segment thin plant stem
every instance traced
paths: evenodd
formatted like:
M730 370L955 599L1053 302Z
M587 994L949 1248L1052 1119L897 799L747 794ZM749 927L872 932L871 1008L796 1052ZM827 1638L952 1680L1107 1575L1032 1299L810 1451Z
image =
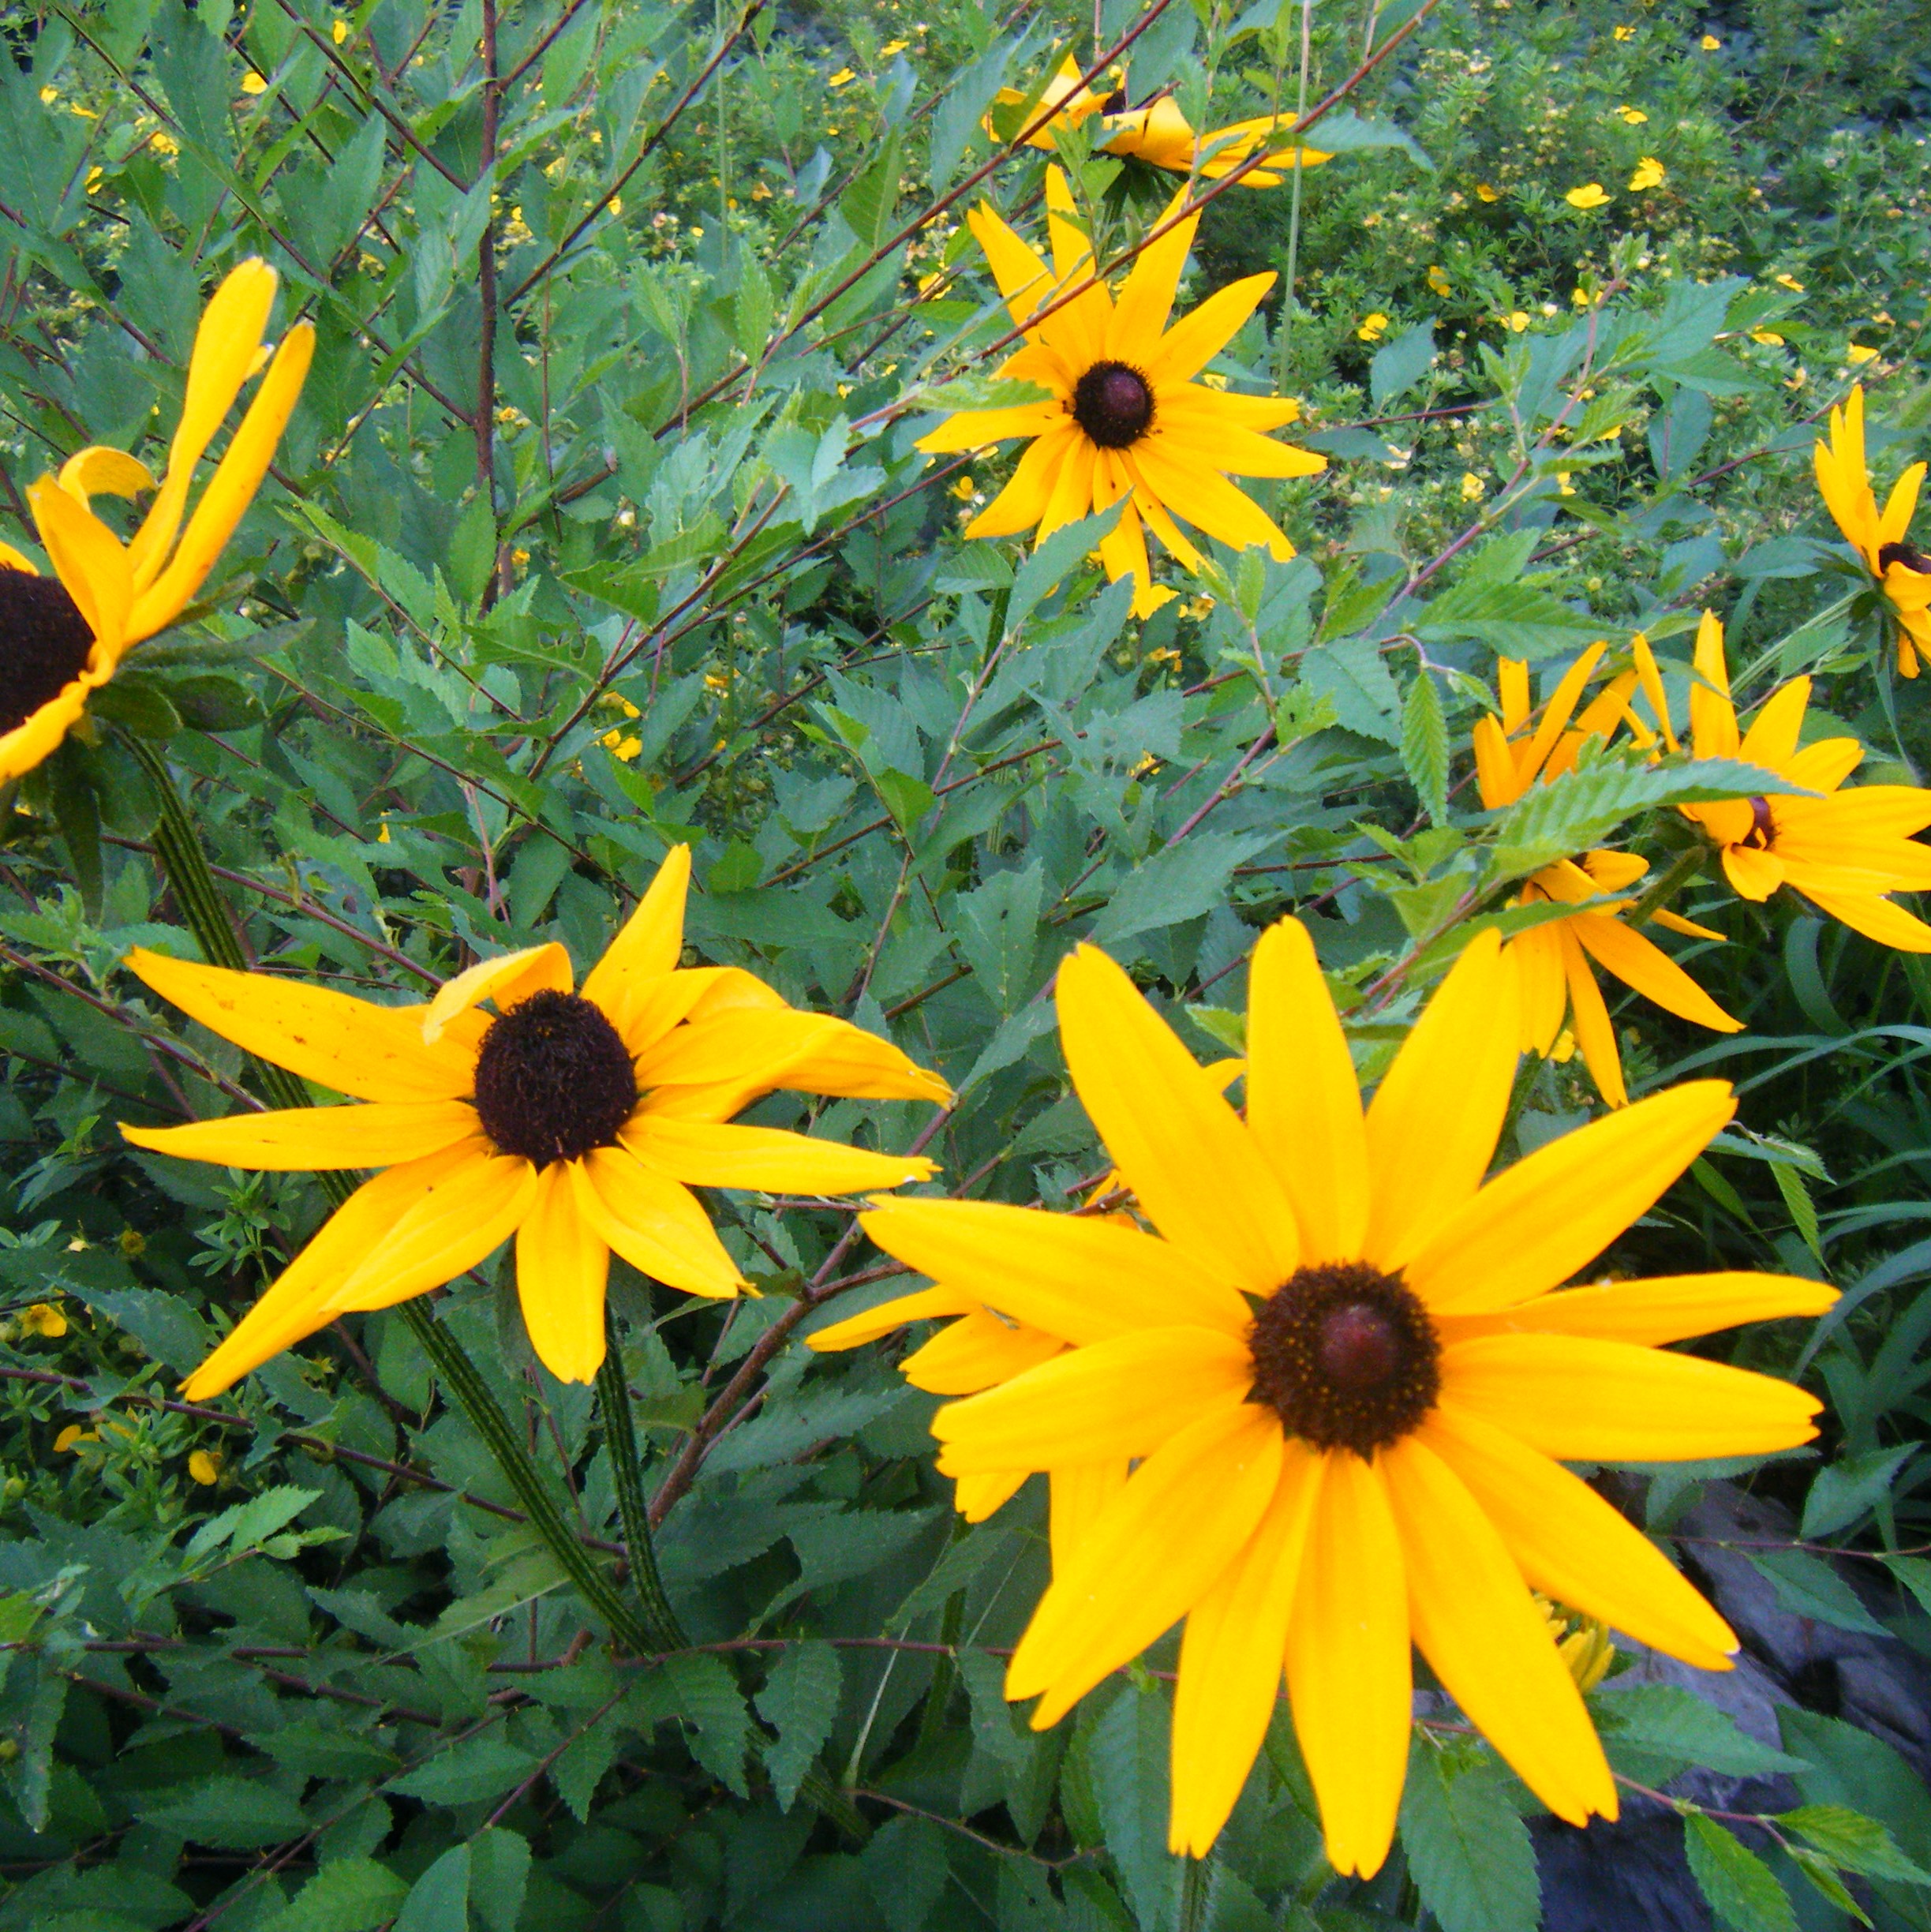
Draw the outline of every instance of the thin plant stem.
M610 1451L632 1583L642 1604L644 1621L652 1629L655 1646L665 1651L686 1648L690 1642L668 1597L656 1560L652 1528L642 1482L640 1458L615 1316L606 1304L606 1351L597 1378L597 1398Z
M1290 223L1282 301L1277 345L1277 390L1285 390L1288 377L1288 350L1297 298L1297 261L1302 215L1305 150L1295 149L1290 209ZM1297 86L1297 122L1306 120L1311 62L1312 0L1301 0L1300 61Z
M1708 856L1707 848L1700 843L1687 847L1645 890L1629 911L1625 923L1633 928L1645 923L1702 869Z

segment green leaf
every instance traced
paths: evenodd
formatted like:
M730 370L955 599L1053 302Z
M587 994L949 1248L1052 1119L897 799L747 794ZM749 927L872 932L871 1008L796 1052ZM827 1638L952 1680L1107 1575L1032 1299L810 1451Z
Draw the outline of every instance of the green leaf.
M473 1737L438 1753L403 1776L391 1780L387 1788L434 1805L449 1807L498 1799L532 1775L539 1761L499 1737L485 1734Z
M1888 1634L1866 1608L1848 1583L1821 1559L1803 1550L1753 1550L1745 1552L1753 1566L1771 1581L1779 1605L1794 1615L1862 1634L1883 1636Z
M949 1878L944 1829L933 1821L900 1815L891 1818L866 1844L860 1858L866 1881L890 1932L925 1932Z
M1742 1731L1727 1714L1679 1686L1639 1683L1623 1689L1612 1685L1590 1701L1606 1744L1613 1753L1620 1744L1634 1745L1674 1760L1737 1777L1765 1777L1804 1769L1804 1762L1757 1740Z
M1432 318L1413 325L1398 337L1375 350L1370 367L1371 395L1375 409L1379 411L1413 386L1431 366L1435 355Z
M1143 1927L1159 1925L1168 1918L1180 1877L1180 1863L1167 1850L1169 1713L1162 1692L1129 1685L1115 1697L1087 1737L1087 1754L1105 1845L1120 1874L1129 1900Z
M1308 651L1300 661L1302 684L1318 699L1324 697L1331 701L1336 721L1345 729L1392 745L1399 743L1401 731L1397 719L1401 702L1393 677L1378 646L1365 637L1338 639Z
M462 1919L414 1919L410 1915L414 1898L429 1875L412 1889L387 1868L368 1857L339 1859L320 1867L289 1906L258 1923L258 1932L369 1932L394 1920L393 1932L466 1932ZM431 1869L432 1874L455 1854L450 1854Z
M1728 1831L1699 1813L1686 1817L1686 1849L1692 1872L1716 1920L1730 1932L1798 1932L1798 1923L1788 1896L1768 1866Z
M1450 741L1445 715L1432 675L1424 665L1410 685L1402 707L1401 751L1403 765L1433 824L1443 824L1447 815L1446 788L1450 767Z
M1799 1534L1807 1542L1830 1536L1857 1522L1887 1494L1903 1466L1917 1453L1918 1444L1907 1444L1892 1449L1879 1449L1844 1458L1819 1471L1806 1499ZM1772 1170L1778 1174L1789 1170L1779 1163Z
M777 1738L764 1747L765 1763L781 1810L790 1810L803 1778L830 1735L842 1693L843 1668L836 1651L829 1644L800 1642L784 1651L754 1700L758 1713L777 1731Z
M1095 923L1090 938L1094 944L1111 949L1143 933L1161 930L1205 915L1224 900L1234 868L1270 843L1270 835L1196 833L1183 842L1166 845L1126 877Z
M691 1727L691 1750L701 1765L740 1797L749 1795L743 1760L752 1730L751 1715L730 1668L717 1657L698 1653L670 1657L638 1687L635 1705L644 1722L675 1716Z
M1838 1866L1872 1878L1931 1887L1931 1876L1903 1852L1884 1824L1846 1807L1830 1804L1812 1804L1779 1816L1779 1826L1797 1833Z
M472 1911L479 1916L487 1932L517 1932L532 1862L529 1842L517 1833L501 1826L492 1826L470 1840L471 1855L470 1895Z
M392 1932L467 1932L472 1863L470 1846L466 1843L456 1845L432 1863L410 1889L401 1911L396 1915Z
M1509 1801L1502 1777L1492 1763L1421 1746L1413 1750L1399 1815L1400 1842L1423 1901L1446 1932L1536 1932L1540 1915L1540 1894L1533 1852L1524 1821Z
M1802 1846L1786 1845L1786 1854L1807 1881L1833 1906L1868 1927L1873 1923L1847 1889L1832 1863L1821 1854Z
M222 1850L249 1850L290 1841L304 1833L308 1824L299 1807L286 1792L257 1779L219 1775L189 1787L170 1787L137 1806L137 1814L149 1826L197 1844Z

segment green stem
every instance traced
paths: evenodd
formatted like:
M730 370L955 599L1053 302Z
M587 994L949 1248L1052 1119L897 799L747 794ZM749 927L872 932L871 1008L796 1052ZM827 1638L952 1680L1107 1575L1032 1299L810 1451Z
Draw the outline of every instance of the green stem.
M1205 1925L1208 1900L1207 1867L1203 1861L1186 1856L1182 1869L1178 1932L1199 1932Z
M1649 885L1630 908L1625 923L1632 928L1642 926L1702 869L1708 853L1700 842L1689 847L1678 855L1668 867Z
M686 1648L689 1641L668 1597L656 1560L651 1524L642 1478L641 1463L615 1319L607 1304L605 1313L607 1342L604 1357L597 1377L597 1397L611 1455L632 1582L642 1604L644 1622L652 1631L655 1648L668 1651Z

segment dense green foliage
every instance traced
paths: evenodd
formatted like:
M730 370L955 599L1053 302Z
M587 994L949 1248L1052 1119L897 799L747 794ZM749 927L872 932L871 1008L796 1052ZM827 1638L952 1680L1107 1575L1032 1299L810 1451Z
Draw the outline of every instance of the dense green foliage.
M1684 842L1674 801L1750 788L1610 758L1536 817L1486 815L1466 781L1499 654L1558 666L1641 629L1679 670L1699 610L1723 611L1739 691L1817 677L1814 708L1871 747L1864 778L1910 783L1931 762L1923 684L1895 680L1888 620L1809 480L1814 425L1860 375L1885 484L1921 445L1931 28L1920 11L1443 0L1315 137L1337 157L1290 186L1211 204L1189 295L1291 265L1295 305L1270 301L1218 366L1238 387L1300 394L1324 477L1259 488L1304 553L1218 552L1209 580L1143 622L1090 564L1091 523L1037 555L959 530L1010 455L930 460L920 424L989 395L986 348L1005 331L961 217L982 193L1035 221L1042 156L988 144L989 101L1088 50L1095 21L960 1L716 9L611 0L77 0L13 10L0 68L0 507L8 541L31 542L24 490L89 442L141 448L176 412L201 299L219 271L266 255L321 346L273 479L193 621L144 651L100 697L92 728L0 805L0 1929L1532 1927L1535 1868L1521 1816L1536 1808L1485 1747L1436 1731L1417 1741L1401 1855L1362 1885L1333 1878L1289 1727L1279 1724L1220 1850L1183 1873L1166 1850L1166 1669L1120 1676L1036 1736L999 1695L1046 1569L1038 1485L967 1531L889 1347L814 1358L796 1343L823 1302L844 1312L904 1289L824 1206L713 1196L733 1256L764 1292L724 1308L612 1282L661 1558L693 1648L662 1661L614 1655L408 1328L395 1316L351 1317L211 1406L174 1387L320 1221L329 1197L307 1176L239 1176L124 1148L113 1124L214 1115L260 1088L245 1056L181 1019L118 962L135 945L192 956L186 915L156 861L159 799L133 741L165 752L254 957L275 971L410 998L483 953L563 940L581 966L676 841L697 851L693 957L751 967L937 1067L962 1097L930 1146L946 1189L1076 1206L1108 1164L1070 1091L1042 993L1076 938L1111 951L1177 1019L1204 1058L1239 1050L1243 963L1261 927L1298 908L1383 1061L1472 915L1540 864L1613 838L1657 858ZM1836 1316L1746 1333L1735 1357L1804 1374L1832 1407L1819 1453L1753 1478L1815 1543L1884 1553L1903 1589L1884 1623L1931 1652L1920 1447L1931 1329L1931 973L1803 908L1748 906L1702 878L1681 906L1734 942L1680 951L1748 1032L1718 1040L1632 1001L1617 1009L1633 1091L1696 1069L1735 1077L1743 1112L1691 1177L1610 1257L1632 1271L1759 1267L1827 1276L1847 1291ZM1691 1866L1725 1925L1926 1924L1931 1799L1888 1747L1817 1718L1787 1736L1806 1808L1747 1844L1699 1816ZM1197 126L1320 99L1411 22L1413 9L1176 1L1139 34L1133 92L1171 83ZM533 1361L505 1264L438 1299L436 1315L526 1426L555 1499L602 1563L621 1547L616 1477L592 1390L557 1384ZM1689 1765L1788 1769L1680 1694L1615 1688L1596 1698L1619 1770L1652 1787ZM753 1118L903 1150L932 1110L906 1103L772 1099ZM1061 159L1130 247L1176 185L1068 138ZM1599 1105L1579 1061L1528 1061L1510 1149L1551 1138ZM1805 1613L1862 1629L1873 1615L1801 1551L1764 1556ZM1656 1485L1649 1526L1664 1535L1705 1476Z

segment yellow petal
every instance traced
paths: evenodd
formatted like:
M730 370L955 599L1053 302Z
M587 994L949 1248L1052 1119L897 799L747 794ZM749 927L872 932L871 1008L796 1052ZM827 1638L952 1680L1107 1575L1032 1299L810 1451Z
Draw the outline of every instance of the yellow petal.
M1723 848L1722 861L1727 882L1741 897L1758 901L1766 900L1785 882L1786 862L1774 852L1730 844Z
M1520 1043L1523 1048L1547 1055L1559 1033L1567 1004L1567 987L1559 923L1551 923L1524 931L1506 945L1505 953L1517 964L1520 978L1521 1020Z
M493 998L502 1012L541 990L571 991L574 978L567 951L557 942L548 943L480 961L443 984L422 1016L424 1040L432 1045L440 1039L451 1018Z
M150 1129L122 1125L123 1137L133 1145L180 1158L255 1170L298 1170L385 1167L429 1155L480 1131L475 1108L465 1100L380 1103L245 1114L172 1128Z
M537 1171L528 1160L495 1154L485 1138L462 1144L473 1156L440 1176L426 1177L410 1205L330 1297L329 1306L335 1311L385 1308L438 1287L479 1264L515 1232L529 1211L537 1192Z
M187 1380L183 1392L187 1400L200 1402L218 1395L267 1360L296 1344L336 1318L330 1297L347 1275L387 1233L425 1187L477 1158L473 1143L389 1170L365 1183L332 1215L235 1327Z
M1563 1290L1488 1314L1439 1316L1436 1325L1446 1342L1488 1333L1539 1332L1581 1335L1645 1346L1660 1346L1748 1322L1824 1313L1837 1301L1837 1292L1826 1285L1798 1278L1746 1272L1716 1272L1596 1285Z
M1083 440L1083 433L1068 424L1042 432L1026 447L1007 485L997 497L967 526L966 536L976 538L1012 535L1032 528L1046 512L1061 468Z
M1300 1233L1304 1266L1358 1256L1368 1211L1367 1146L1359 1089L1349 1050L1308 934L1297 919L1278 922L1259 939L1249 971L1247 1120L1289 1194Z
M1083 945L1059 967L1057 993L1063 1047L1076 1088L1113 1158L1150 1217L1170 1241L1241 1288L1264 1296L1291 1275L1298 1259L1296 1230L1288 1199L1256 1143L1228 1104L1202 1079L1197 1062L1116 964L1094 947Z
M126 553L110 530L47 476L28 487L28 500L36 526L55 574L72 598L110 668L129 640L128 626L133 592Z
M676 971L682 953L683 923L691 860L690 847L680 844L672 846L636 908L584 982L583 994L616 1019L619 1000L640 983L657 981Z
M623 1132L623 1144L648 1166L687 1184L805 1194L839 1194L892 1187L931 1177L934 1164L925 1157L885 1154L773 1129L681 1121L640 1114Z
M1559 1286L1648 1210L1735 1114L1735 1099L1727 1081L1700 1081L1671 1088L1560 1136L1496 1177L1437 1229L1409 1263L1405 1279L1432 1310L1468 1313L1506 1306Z
M1443 1398L1480 1414L1544 1454L1562 1461L1647 1462L1708 1459L1791 1448L1813 1439L1819 1402L1798 1387L1698 1357L1567 1335L1518 1333L1479 1337L1446 1346L1441 1357Z
M1259 1524L1277 1487L1284 1451L1282 1432L1270 1412L1244 1402L1200 1417L1142 1463L1080 1541L1042 1598L1010 1662L1005 1691L1014 1701L1042 1693L1031 1719L1035 1729L1047 1728L1095 1685L1135 1657L1190 1611L1241 1550Z
M747 1286L725 1250L702 1206L683 1185L651 1171L623 1148L599 1148L578 1163L586 1184L578 1194L582 1211L607 1244L640 1271L675 1289L716 1298L733 1297Z
M620 979L612 990L601 989L596 1001L616 1026L634 1056L642 1055L684 1020L716 1019L743 1009L782 1013L789 1010L780 994L754 975L735 967L679 969L662 975Z
M1417 1436L1454 1470L1503 1541L1532 1586L1560 1603L1602 1620L1641 1642L1704 1669L1727 1669L1738 1642L1726 1623L1651 1543L1587 1484L1478 1417L1446 1404L1429 1417Z
M1235 548L1262 547L1281 561L1293 556L1293 546L1259 505L1183 444L1157 431L1132 446L1133 464L1150 489L1168 508L1191 524Z
M1600 1093L1612 1109L1626 1107L1628 1098L1614 1028L1588 960L1574 933L1574 921L1562 921L1557 931L1574 1035Z
M900 1372L912 1386L934 1394L966 1396L997 1385L1060 1354L1066 1344L1042 1331L1008 1322L981 1308L965 1313L901 1361Z
M15 728L0 735L0 784L13 780L35 769L52 754L84 711L88 695L102 680L84 674L33 712Z
M1035 545L1058 530L1089 515L1094 506L1094 478L1099 449L1083 437L1077 442L1059 467L1046 507L1039 519Z
M1327 467L1326 456L1256 434L1232 420L1219 422L1193 417L1176 418L1162 410L1158 419L1158 440L1177 456L1198 462L1214 470L1251 477L1284 478L1318 474Z
M92 494L107 494L129 497L156 487L155 481L146 466L128 453L108 446L92 445L79 451L64 462L58 474L59 485L85 507Z
M1730 696L1722 626L1713 613L1705 610L1701 620L1695 648L1690 698L1691 732L1697 757L1703 758L1735 757L1738 751L1739 741L1735 708Z
M947 1406L934 1417L931 1429L943 1445L939 1466L949 1476L994 1470L1046 1470L1082 1462L1147 1455L1203 1416L1243 1406L1252 1382L1252 1364L1244 1343L1199 1328L1149 1329L1066 1352L996 1388Z
M527 1333L537 1357L560 1382L586 1383L593 1379L605 1353L604 1301L610 1249L579 1207L580 1195L588 1189L577 1162L554 1162L538 1175L535 1196L516 1236L516 1266L519 1301Z
M982 204L967 213L967 224L982 249L1015 324L1024 324L1053 290L1053 278L1044 260L989 206Z
M1106 346L1106 354L1136 366L1165 331L1177 286L1199 224L1198 212L1178 221L1141 249L1118 298L1110 323ZM1184 189L1161 217L1162 223L1169 220L1184 199Z
M963 1314L981 1305L970 1294L948 1287L934 1287L892 1299L806 1335L806 1346L818 1352L836 1352L876 1340L915 1321Z
M1778 772L1796 751L1811 687L1809 676L1796 678L1777 690L1761 707L1742 742L1737 755L1742 760Z
M1722 1032L1741 1032L1744 1024L1729 1015L1671 957L1641 934L1614 918L1582 913L1567 923L1579 944L1611 974L1656 1004L1680 1017Z
M1181 1652L1172 1728L1172 1793L1169 1847L1173 1854L1205 1858L1234 1807L1266 1734L1281 1690L1287 1634L1326 1459L1301 1442L1289 1440L1285 1446L1279 1479L1267 1511L1244 1548L1188 1614Z
M1023 1488L1030 1477L1031 1471L993 1473L959 1479L955 1485L955 1506L960 1515L970 1524L986 1521Z
M1244 278L1216 291L1174 325L1141 366L1147 380L1158 386L1187 381L1199 373L1233 338L1275 282L1276 276L1270 271Z
M958 411L916 442L915 448L930 454L952 454L977 450L1015 437L1034 438L1064 423L1066 414L1064 405L1055 400L997 409Z
M1254 396L1189 383L1166 384L1159 393L1158 406L1166 421L1189 427L1210 427L1229 421L1250 431L1263 433L1297 421L1304 413L1298 399Z
M1416 1641L1451 1697L1518 1774L1557 1815L1580 1826L1592 1814L1617 1816L1616 1789L1581 1698L1555 1649L1552 1636L1501 1537L1457 1475L1421 1440L1410 1436L1386 1452L1382 1464L1406 1561L1410 1618Z
M1473 1195L1492 1156L1505 1114L1518 1051L1518 975L1492 932L1484 932L1467 946L1435 993L1383 1078L1368 1111L1366 1125L1372 1198L1364 1257L1386 1270L1401 1266L1444 1220Z
M1195 1324L1237 1341L1244 1336L1252 1316L1244 1300L1184 1252L1121 1220L1060 1214L990 1202L900 1198L881 1204L860 1218L866 1233L885 1252L956 1291L1072 1343L1091 1343L1146 1328Z
M377 1102L462 1099L472 1091L476 1035L452 1029L450 1036L432 1046L421 1038L421 1005L384 1008L321 987L264 974L232 972L135 949L123 963L151 988L212 1032L260 1057L337 1091Z
M1412 1679L1408 1607L1402 1551L1380 1470L1347 1450L1326 1455L1287 1641L1285 1661L1297 1735L1320 1810L1329 1861L1338 1873L1371 1877L1385 1861L1394 1831L1410 1739Z
M1880 897L1864 894L1821 891L1809 886L1806 893L1825 912L1872 940L1898 950L1912 953L1931 953L1931 925Z
M1076 1549L1125 1485L1132 1466L1125 1458L1113 1458L1104 1462L1064 1467L1049 1473L1049 1534L1053 1574L1064 1574Z

